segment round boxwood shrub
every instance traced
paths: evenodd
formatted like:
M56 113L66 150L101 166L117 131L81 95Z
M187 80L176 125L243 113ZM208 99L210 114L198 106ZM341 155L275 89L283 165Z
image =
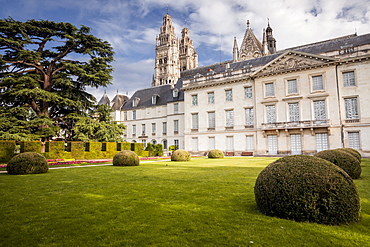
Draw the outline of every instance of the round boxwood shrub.
M179 150L175 150L172 154L171 157L171 161L189 161L191 158L189 152L185 151L187 150L177 149Z
M224 158L224 155L222 151L218 149L212 149L214 150L210 150L208 154L208 158Z
M304 155L295 155L281 158L270 164L264 168L257 178L254 190L257 207L260 212L266 215L293 220L300 222L306 221L316 223L332 225L348 224L359 220L360 202L359 195L353 180L342 169L328 161L317 157Z
M7 167L6 167L8 174L17 175L34 174L45 173L49 170L47 159L46 161L45 157L38 153L32 152L24 152L26 153L21 153L15 156L7 163Z
M362 159L361 161L362 158L361 153L354 149L350 148L342 148L338 149L338 150L350 153L351 154L358 159L361 164Z
M129 150L123 150L115 155L113 159L113 165L116 166L139 166L139 159L138 155L134 152Z
M356 179L360 178L361 172L361 164L359 160L351 154L347 152L343 151L342 152L339 148L334 150L325 150L320 152L314 155L316 156L331 162L336 165L343 169L352 179Z

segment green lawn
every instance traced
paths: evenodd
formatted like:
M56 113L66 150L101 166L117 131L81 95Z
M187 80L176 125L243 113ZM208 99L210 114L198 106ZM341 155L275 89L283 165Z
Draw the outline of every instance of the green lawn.
M16 176L0 173L0 246L167 246L370 246L370 160L363 158L363 171L361 179L355 181L360 193L362 206L361 223L341 226L330 226L307 223L300 223L265 216L256 211L253 189L256 177L263 168L275 159L271 158L228 158L216 160L201 158L186 162L176 162L164 161L144 163L137 167L124 167L104 166L51 170L44 174Z

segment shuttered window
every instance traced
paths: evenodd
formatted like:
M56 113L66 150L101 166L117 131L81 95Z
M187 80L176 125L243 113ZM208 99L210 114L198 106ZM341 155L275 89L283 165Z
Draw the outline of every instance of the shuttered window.
M267 138L268 150L268 154L271 155L277 155L278 150L277 135L268 135Z
M234 125L234 117L233 110L227 110L225 111L226 115L226 127L233 127Z
M192 114L192 129L198 129L199 125L199 123L198 114L196 113L194 114Z
M295 79L291 79L293 80L288 80L287 82L288 90L288 94L293 94L298 93L297 80Z
M326 114L326 105L325 100L320 100L318 101L314 101L314 114L315 120L325 120L327 119Z
M302 153L301 136L300 134L291 134L290 136L291 152L292 155L297 155Z
M215 128L215 112L208 112L208 127L211 128Z
M267 123L275 123L276 121L276 109L275 105L267 105L266 108L266 117Z

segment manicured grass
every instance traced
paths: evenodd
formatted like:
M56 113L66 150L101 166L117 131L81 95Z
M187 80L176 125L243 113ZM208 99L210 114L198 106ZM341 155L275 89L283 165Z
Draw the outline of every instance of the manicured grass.
M341 226L330 226L297 222L264 216L257 211L254 199L253 188L257 174L275 158L236 158L214 159L200 158L185 162L160 161L142 164L136 167L121 167L107 166L52 170L44 174L16 176L0 173L0 246L369 246L370 240L370 160L363 158L361 179L355 181L360 193L362 207L360 223Z

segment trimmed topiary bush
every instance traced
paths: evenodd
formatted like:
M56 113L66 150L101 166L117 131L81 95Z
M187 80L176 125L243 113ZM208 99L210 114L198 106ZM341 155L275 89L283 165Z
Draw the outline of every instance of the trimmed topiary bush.
M351 154L358 159L361 164L362 159L361 161L362 158L361 153L354 149L350 148L342 148L338 149L338 150L350 153Z
M125 150L116 154L113 159L113 165L116 166L138 166L139 164L139 159L138 155L134 152L129 150Z
M320 152L314 155L316 156L329 161L343 169L352 179L356 179L360 178L361 172L361 164L359 160L351 154L347 152L338 149L334 150L325 150Z
M41 173L45 173L48 171L49 167L48 168L48 163L44 156L38 153L32 152L24 152L26 153L22 153L15 156L7 163L7 167L6 167L8 174L16 175L35 174Z
M257 207L260 212L268 216L272 216L302 222L306 221L314 223L333 225L347 224L359 221L360 202L359 195L353 180L342 169L328 161L318 157L303 155L295 155L281 158L270 164L264 168L257 178L254 190Z
M172 154L171 157L171 161L189 161L191 158L189 152L185 151L187 150L177 149L179 150L175 150Z
M217 149L212 149L214 150L210 150L208 154L208 158L224 158L224 154L221 150Z

